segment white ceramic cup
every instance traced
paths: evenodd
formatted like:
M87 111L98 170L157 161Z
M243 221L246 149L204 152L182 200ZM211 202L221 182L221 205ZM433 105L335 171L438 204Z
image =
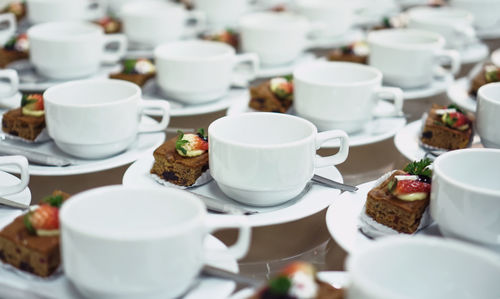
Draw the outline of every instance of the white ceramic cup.
M3 97L8 97L13 95L17 93L18 92L19 82L19 78L16 70L10 69L2 69L4 70L0 70L0 80L9 82L6 84L2 84L2 87L0 91L0 98Z
M500 14L498 13L500 10L500 0L450 0L450 6L466 10L470 12L474 15L475 19L475 24L478 29L488 29L492 27L497 26L500 20Z
M27 15L28 19L31 24L36 24L48 22L63 21L79 21L96 19L103 16L106 10L106 6L104 0L26 0L27 10Z
M164 96L190 104L196 104L215 100L225 95L228 91L232 82L233 70L236 65L242 63L250 63L253 67L253 75L257 73L259 62L257 55L252 53L242 54L235 54L234 48L223 43L210 41L196 40L191 40L163 44L155 48L154 52L157 74L157 83Z
M241 47L243 52L250 52L258 54L260 61L263 65L277 65L291 63L303 53L308 48L312 47L316 44L314 40L309 39L308 35L315 31L321 32L321 28L307 20L304 16L297 15L289 13L261 12L248 14L241 17L239 23L240 29Z
M76 157L91 159L103 158L123 151L135 141L137 133L142 133L163 131L167 127L169 120L170 105L165 101L146 101L141 99L141 89L136 85L127 81L108 79L98 79L94 80L84 80L68 82L51 87L44 92L45 118L49 135L61 150ZM151 109L160 110L163 118L159 124L145 124L141 122L141 116Z
M386 29L388 30L373 31L368 34L368 41L370 48L369 65L379 69L383 74L385 83L403 88L415 88L431 84L433 77L445 75L449 73L456 74L460 69L461 64L459 53L454 50L443 50L445 42L441 35L428 31L412 29ZM451 62L451 71L443 70L439 63ZM449 61L442 61L445 59Z
M248 250L251 233L247 219L243 216L212 216L207 214L205 205L195 196L185 191L172 188L153 189L118 186L107 186L77 194L64 204L60 211L62 259L65 274L81 293L90 298L176 298L185 292L191 284L208 257L221 256L222 251L203 249L203 242L206 236L213 231L224 228L239 228L238 241L226 251L234 258L242 258Z
M205 15L198 12L186 10L183 5L157 0L147 0L143 1L136 1L125 4L122 8L120 14L123 24L123 30L129 41L143 45L153 47L164 42L168 42L177 40L190 33L194 34L203 29L205 20ZM188 27L187 24L189 20L195 20L197 25Z
M338 36L347 32L353 24L354 20L354 6L348 1L317 0L296 0L294 10L298 13L308 18L312 22L316 22L325 27L324 33L329 36Z
M249 0L192 0L195 9L202 12L206 14L207 19L207 23L214 29L220 28L233 27L233 28L237 25L239 17L249 11L250 7Z
M5 14L0 14L0 24L3 24L0 29L0 44L3 48L3 46L15 33L17 29L17 24L16 19L14 14L10 13L3 13Z
M496 299L500 293L500 285L497 280L500 275L500 257L484 249L461 242L434 237L427 237L417 236L409 238L400 236L382 238L364 249L355 252L347 258L346 266L350 281L346 289L347 299L452 299L466 299L471 298Z
M95 24L83 22L52 22L33 26L27 32L30 45L30 60L38 72L47 77L57 79L72 79L85 77L97 72L102 62L107 63L114 63L124 56L127 46L126 38L123 34L105 35L101 27ZM118 45L117 49L112 52L105 50L106 46L114 43Z
M465 149L448 152L436 158L433 164L434 168L433 172L430 210L432 218L436 221L442 234L446 236L467 240L491 248L500 252L500 216L498 212L500 208L500 178L498 170L500 169L500 149Z
M260 113L248 113L220 118L210 124L208 129L209 145L209 159L211 175L225 194L230 197L245 204L259 206L271 206L285 202L295 197L301 192L312 177L315 168L337 165L345 161L347 157L349 148L347 134L340 130L335 130L318 133L316 127L307 120L292 115L258 112ZM339 139L341 145L338 153L325 157L316 156L316 151L325 142L333 139Z
M0 182L0 196L3 196L20 192L24 190L27 186L29 182L28 161L24 156L0 156L0 165L5 166L15 166L19 168L20 180L18 184L12 185L8 185L4 182Z
M340 129L350 133L361 130L367 122L371 121L373 117L386 117L402 115L403 99L403 94L400 88L382 87L382 73L375 68L355 63L319 61L303 64L297 67L293 73L294 81L294 99L293 103L296 114L314 123L320 131L335 129ZM383 114L374 111L379 99L389 96L395 103L393 110Z
M408 26L410 28L432 31L443 36L446 42L446 47L459 50L477 41L474 26L474 16L468 11L456 8L444 7L444 8L419 7L408 10L409 21Z
M483 145L488 148L496 148L500 149L500 83L491 83L481 87L478 92L477 100L476 125L476 130L480 137Z

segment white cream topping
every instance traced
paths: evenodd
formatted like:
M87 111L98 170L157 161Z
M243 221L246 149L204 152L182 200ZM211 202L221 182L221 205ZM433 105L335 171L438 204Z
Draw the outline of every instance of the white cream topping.
M399 181L407 180L411 180L413 181L418 180L418 176L414 175L396 175L395 178Z
M402 200L409 201L423 200L424 199L427 197L427 193L425 192L417 192L413 193L405 194L400 194L396 195L396 197Z
M134 68L135 70L138 74L146 74L155 72L155 67L149 60L145 59L139 59L136 63Z
M486 73L495 72L497 71L497 67L493 65L489 65L485 66L485 71Z
M27 109L26 107L22 107L22 113L23 115L27 115L32 116L39 117L44 115L44 110L35 110Z
M198 156L206 152L204 151L206 150L195 149L195 145L197 144L199 136L195 134L184 134L181 140L185 140L189 141L181 146L183 147L186 151L185 155L182 151L178 150L176 151L182 156L189 157L193 157Z
M315 298L317 294L318 288L313 276L307 274L302 271L297 271L291 278L292 283L291 287L288 292L289 296L295 297L299 299L310 299Z
M367 43L365 42L358 42L354 43L352 50L355 55L360 56L368 56L370 52L370 49Z
M450 108L448 109L436 109L435 112L437 115L442 115L451 113L455 113L458 111L454 108Z
M24 38L22 38L17 40L14 46L15 51L26 52L29 50L29 43L28 39Z
M277 77L270 80L270 88L272 92L276 91L276 90L280 85L288 83L288 82L285 78L281 77Z

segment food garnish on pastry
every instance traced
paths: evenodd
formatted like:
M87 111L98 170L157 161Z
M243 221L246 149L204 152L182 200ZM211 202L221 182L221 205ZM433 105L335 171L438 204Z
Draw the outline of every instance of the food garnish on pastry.
M285 113L291 106L293 102L294 90L293 77L291 75L287 76L273 78L256 86L252 86L250 89L251 98L249 102L249 107L259 111L268 112L274 112Z

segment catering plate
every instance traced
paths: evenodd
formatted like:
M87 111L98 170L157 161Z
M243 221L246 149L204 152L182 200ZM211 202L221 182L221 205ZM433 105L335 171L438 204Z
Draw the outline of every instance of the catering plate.
M11 109L19 107L21 103L22 94L18 92L16 94L8 96L0 97L0 109ZM0 94L4 94L10 89L9 84L2 82L0 82Z
M317 184L312 184L309 190L301 196L280 205L269 207L259 207L247 206L233 200L224 195L213 179L212 181L206 184L195 188L191 188L190 191L215 198L225 202L229 202L250 210L256 211L259 213L247 216L251 226L263 226L284 223L300 219L318 212L330 205L340 194L339 190ZM130 186L136 186L156 188L169 188L156 182L150 175L150 170L154 162L152 154L144 156L132 164L125 173L123 179L123 185ZM320 169L316 169L316 173L336 181L343 182L342 174L334 167L327 167Z
M41 92L52 86L62 83L70 81L75 79L67 80L57 80L44 77L36 72L32 64L27 60L21 60L10 63L7 68L15 69L18 73L20 82L19 83L19 91L37 91ZM87 77L83 77L78 79L97 79L108 78L109 74L120 71L121 67L121 64L114 64L112 65L102 65L100 69L94 74Z
M55 176L72 175L96 172L113 168L127 164L132 162L144 154L150 152L163 143L165 136L165 132L147 133L139 134L134 143L124 152L108 158L97 160L86 160L73 157L63 152L57 147L53 141L49 141L41 144L28 144L23 142L7 140L3 140L2 135L0 131L0 146L14 146L28 149L51 155L62 157L74 161L73 165L62 167L36 165L30 163L29 168L30 175L49 176ZM0 168L6 171L18 173L17 168L6 166ZM144 123L149 124L157 122L151 118L145 116Z
M62 298L69 299L83 299L64 274L55 274L53 277L46 279L39 278L16 269L0 261L0 285L2 298L13 298L38 299L41 297L45 299L58 299ZM185 294L184 299L225 298L235 289L235 282L213 278L199 277L193 283L194 287ZM204 241L206 250L221 250L221 255L216 259L208 259L208 264L234 272L238 272L238 266L236 261L230 256L226 246L218 239L208 234ZM16 217L20 215L23 211L15 210L7 210L0 208L0 228L8 224Z
M367 237L359 231L359 216L362 211L368 193L375 185L376 181L371 181L357 186L359 190L355 192L345 192L338 197L328 209L326 215L326 225L332 237L343 249L349 253L362 249L369 245L374 240ZM430 235L439 236L441 235L436 224L432 224L422 230L417 232L416 235Z
M190 116L204 114L223 110L235 103L248 99L248 90L240 88L233 88L224 96L217 100L196 105L185 104L181 102L165 98L160 92L155 80L154 79L147 82L142 89L144 99L151 100L165 100L169 102L171 107L170 114L172 116ZM151 111L151 115L160 116L159 112L154 113L154 111Z
M424 149L420 147L419 142L420 135L422 124L422 120L418 120L408 124L397 132L394 138L394 142L396 147L401 154L411 161L414 161L422 159L426 153Z
M447 73L443 78L434 77L431 83L425 86L414 88L406 88L402 89L405 100L411 100L416 99L425 98L437 95L446 91L446 90L454 81L453 75Z
M14 194L6 195L0 196L11 201L22 204L28 206L31 202L31 194L30 190L27 186L23 191ZM0 190L2 186L8 186L16 184L20 181L17 177L6 172L0 171ZM21 211L19 210L12 209L0 204L0 225L2 225L1 220L4 214L4 213L9 214L10 212L14 213L14 211Z
M483 60L488 57L489 51L489 49L487 45L481 42L477 42L470 45L469 45L459 52L460 53L461 63L464 64L474 63L479 62Z
M475 113L476 109L477 103L474 96L469 93L470 87L470 82L468 78L464 77L457 80L447 88L447 95L450 100L457 105L462 108L470 112Z
M343 271L323 271L317 273L318 279L322 281L330 284L336 288L342 288L347 287L348 283L348 273ZM250 297L255 294L256 290L251 288L247 288L242 290L241 290L229 297L229 299L246 299Z
M405 126L406 122L406 119L402 117L389 117L385 118L376 118L366 124L362 131L350 134L349 135L349 143L350 147L366 145L378 142L394 136L398 130ZM248 101L244 101L236 102L228 108L227 115L231 115L257 111L248 106ZM380 101L376 108L377 111L391 111L394 107L394 105L385 101ZM335 148L339 147L339 143L336 139L325 143L321 146L324 148ZM292 107L288 113L295 114Z

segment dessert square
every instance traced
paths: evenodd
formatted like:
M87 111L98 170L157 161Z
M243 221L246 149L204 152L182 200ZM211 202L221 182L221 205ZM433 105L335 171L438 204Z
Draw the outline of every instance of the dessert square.
M108 78L114 79L125 80L136 84L141 87L150 79L156 75L155 70L155 66L150 60L146 59L128 59L123 62L123 70L119 73L110 74Z
M364 42L356 42L347 46L332 50L328 55L328 60L332 61L351 62L356 63L367 64L368 57L369 53L369 49L368 45Z
M476 96L478 91L480 87L489 83L495 82L499 82L500 80L500 68L499 68L494 65L490 64L486 64L476 76L471 80L470 94Z
M22 112L22 108L18 108L6 112L2 117L2 131L6 133L14 136L18 136L25 139L29 140L34 141L36 138L42 131L45 127L45 120L44 116L37 117L28 115L24 115Z
M250 89L251 98L249 102L249 107L256 110L266 112L271 112L286 113L293 103L293 80L289 77L278 77L262 83L256 86L252 86Z
M28 39L26 34L22 34L12 37L0 50L0 67L5 68L9 64L15 61L21 60L29 58L29 44Z

